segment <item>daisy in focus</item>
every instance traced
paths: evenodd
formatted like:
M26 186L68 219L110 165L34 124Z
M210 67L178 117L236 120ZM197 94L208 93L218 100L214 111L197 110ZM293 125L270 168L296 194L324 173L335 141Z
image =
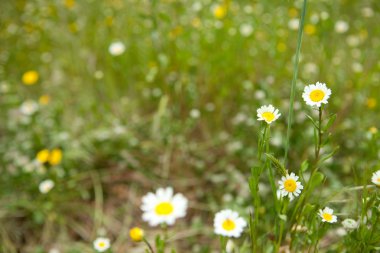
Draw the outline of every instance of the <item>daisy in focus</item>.
M279 113L278 109L277 109L271 105L263 105L265 106L261 106L258 110L257 108L257 116L259 121L263 121L263 119L266 123L270 124L276 120L281 116L281 113Z
M99 237L93 242L93 246L95 250L99 252L103 252L107 251L110 247L111 246L109 238Z
M247 225L246 221L241 217L240 218L238 213L229 209L226 209L216 213L214 220L214 230L215 234L224 236L229 237L233 237L237 238L240 237L244 229Z
M297 180L300 178L293 173L289 174L291 175L283 176L281 179L278 183L279 183L280 193L282 197L288 196L291 202L295 197L297 197L300 195L301 191L303 188L302 184Z
M325 83L323 83L317 82L316 84L312 84L305 87L302 96L307 105L320 107L323 104L327 104L329 98L331 94L331 90L327 87Z
M375 172L374 172L371 179L372 183L376 185L376 186L380 186L380 170L379 170Z
M141 209L143 213L142 219L147 222L148 222L150 226L156 226L162 224L173 225L178 218L185 217L188 201L182 194L178 193L173 196L173 190L170 186L166 188L161 188L157 189L156 193L149 193L142 198L142 202Z
M333 210L331 208L327 207L326 206L323 210L321 209L319 210L319 214L322 219L323 222L334 223L338 222L337 221L337 216L335 215L333 215Z

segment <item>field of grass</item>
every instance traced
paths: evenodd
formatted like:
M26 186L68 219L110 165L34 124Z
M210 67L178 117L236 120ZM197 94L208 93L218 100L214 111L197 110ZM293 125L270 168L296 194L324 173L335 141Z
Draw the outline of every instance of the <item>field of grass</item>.
M0 253L75 253L102 252L94 244L95 238L108 238L111 245L105 252L195 253L340 252L380 252L380 180L373 182L380 165L380 4L377 0L284 0L278 1L218 0L0 0ZM143 218L142 199L146 194L169 186L187 199L186 215L177 219L173 225L152 226ZM235 210L247 224L237 238L215 235L214 216L223 209ZM307 105L302 96L306 85L325 82L332 93L326 104L318 108ZM304 188L294 200L279 196L280 179L295 172ZM257 119L257 108L270 104L278 109L282 116L270 124ZM318 210L327 207L333 209L338 222L323 222ZM132 227L144 229L144 242L133 241L129 234ZM299 74L294 80L294 99L290 98L295 69ZM297 45L301 46L298 68L296 58ZM299 25L304 12L304 26ZM350 227L344 219L352 219ZM303 30L302 42L298 37Z

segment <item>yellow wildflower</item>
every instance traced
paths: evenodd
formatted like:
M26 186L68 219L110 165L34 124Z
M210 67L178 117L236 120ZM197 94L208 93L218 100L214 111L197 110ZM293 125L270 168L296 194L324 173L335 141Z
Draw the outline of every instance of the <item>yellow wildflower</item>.
M26 85L33 85L37 82L39 78L39 74L35 71L34 70L30 70L30 71L25 72L22 77L22 82Z
M62 151L59 149L53 149L50 153L49 159L49 163L53 166L59 164L61 162L62 158Z
M64 3L65 7L68 7L66 8L71 9L75 4L75 0L65 0Z
M377 103L377 100L374 98L368 98L366 102L368 108L372 109L376 107Z
M50 96L48 95L43 95L39 97L39 102L41 105L45 105L49 104L50 100Z
M48 149L44 149L40 151L37 154L36 158L40 163L44 163L48 161L50 153Z
M213 10L214 17L218 19L222 19L226 16L227 12L227 7L224 5L217 5Z
M288 15L292 18L294 18L298 16L298 12L296 8L290 8L288 11Z
M135 228L130 229L130 237L133 241L138 242L143 240L144 234L144 230L138 227L133 227Z
M308 35L312 35L316 33L316 28L315 26L311 24L307 24L305 27L305 33Z

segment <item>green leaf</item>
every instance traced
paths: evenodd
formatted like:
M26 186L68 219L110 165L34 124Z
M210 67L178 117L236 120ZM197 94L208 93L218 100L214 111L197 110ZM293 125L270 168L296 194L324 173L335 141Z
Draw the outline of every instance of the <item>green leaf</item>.
M307 170L309 168L309 164L307 160L306 160L302 162L300 170L303 172Z
M304 210L305 216L306 216L311 213L314 213L316 208L316 206L312 204L308 203L307 203L304 208Z
M331 127L331 125L335 122L337 115L335 114L333 114L328 117L328 121L326 125L323 127L323 131L325 131Z
M323 163L323 162L327 160L336 154L340 147L338 145L333 151L321 157L321 158L318 162L318 166Z
M319 127L318 125L311 116L306 114L307 118L313 123L314 126L318 131Z
M324 181L325 177L321 172L316 172L310 180L311 180L310 183L310 187L309 191L312 191Z

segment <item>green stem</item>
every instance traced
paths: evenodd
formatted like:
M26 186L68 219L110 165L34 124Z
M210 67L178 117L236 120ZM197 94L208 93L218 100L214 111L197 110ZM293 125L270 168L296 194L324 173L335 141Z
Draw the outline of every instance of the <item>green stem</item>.
M146 244L148 248L151 253L154 253L154 251L150 243L144 238L143 237L143 242Z
M304 0L303 5L301 16L300 24L298 32L297 46L295 58L294 65L293 77L291 85L290 102L288 117L287 133L285 147L284 164L286 168L289 147L290 137L290 132L292 124L294 107L295 87L298 73L299 57L301 49L302 39L304 27L305 17L306 12L307 0Z
M222 253L226 253L226 249L227 241L225 237L224 236L220 236L220 240L221 248Z
M315 158L314 163L310 177L309 181L306 184L303 192L305 193L301 195L301 196L295 207L290 219L291 229L292 238L293 240L294 231L292 231L292 228L298 225L299 221L299 219L302 215L304 204L307 200L310 194L309 189L314 176L318 170L318 166L320 155L320 149L321 151L323 133L322 128L322 107L319 107L318 128L318 136L316 145L315 150ZM291 248L292 246L292 240L290 246ZM294 220L294 225L293 223Z

